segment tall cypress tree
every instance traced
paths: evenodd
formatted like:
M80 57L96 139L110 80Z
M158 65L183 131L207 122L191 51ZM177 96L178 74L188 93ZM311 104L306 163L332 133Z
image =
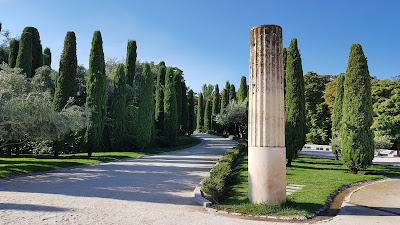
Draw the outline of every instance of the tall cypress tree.
M194 133L193 132L195 128L195 116L194 109L194 94L192 90L190 90L188 94L188 134L189 136Z
M211 129L215 131L219 131L218 126L218 125L214 120L215 116L220 113L220 96L218 83L217 85L216 83L213 97L212 114Z
M43 64L44 66L48 66L51 67L51 53L50 49L46 47L44 50L43 59Z
M157 83L156 90L156 96L155 117L155 123L156 129L160 131L160 134L162 134L164 129L164 123L163 125L164 119L164 97L165 77L166 71L165 62L163 65L160 61L160 65L158 69Z
M286 74L287 58L287 50L284 46L283 51L283 62L284 78L284 88L286 88L286 78L285 80Z
M174 81L174 74L173 69L172 67L168 67L166 71L165 82L164 105L164 132L165 138L167 145L172 146L174 143L177 137L178 133L178 128L177 107L175 90Z
M34 27L25 27L23 31L23 32L27 32L31 33L32 37L32 59L31 76L33 77L35 74L36 69L42 66L43 66L43 60L42 47L38 30Z
M76 43L76 38L74 32L67 32L64 42L64 48L60 60L59 74L57 77L57 84L54 96L53 103L53 108L57 111L61 111L65 106L70 97L74 97L76 93L76 80L77 66Z
M125 137L124 135L126 130L125 123L126 115L127 111L126 98L127 93L126 82L125 67L123 63L117 65L113 81L114 86L114 90L112 96L110 111L111 122L112 124L110 132L110 141L111 147L113 151L119 151L123 148Z
M211 118L212 120L211 108L210 99L208 99L206 103L205 111L204 116L204 129L207 131L211 130Z
M340 74L336 79L336 95L333 107L332 122L332 140L340 138L341 122L341 121L343 114L342 109L343 105L344 87L344 81L345 77L344 74ZM332 145L332 153L335 155L335 159L338 160L341 151L340 146ZM336 148L339 147L338 149Z
M29 79L31 77L32 59L32 37L31 33L27 32L23 32L21 36L19 47L18 54L15 67L20 68L22 69L23 73L25 73Z
M292 159L297 156L297 151L301 150L305 143L306 124L305 109L304 83L302 65L300 53L297 44L297 38L292 38L287 54L286 79L285 111L285 135L287 166L291 166Z
M235 86L233 84L230 86L229 93L229 102L233 100L236 101L236 93Z
M178 70L174 72L174 82L176 98L177 106L178 125L179 136L182 133L180 132L182 125L182 89L181 85L182 81L182 71Z
M220 113L223 113L224 111L224 110L228 104L229 102L229 89L227 89L225 88L222 93L221 100L221 108Z
M243 76L242 75L240 87L238 93L238 102L240 102L244 101L247 97L247 83L246 78L247 77Z
M14 39L10 41L9 53L8 62L10 68L14 68L16 65L16 61L18 56L19 46L19 40Z
M135 76L136 64L137 52L137 48L136 41L134 40L129 40L127 45L127 49L126 68L127 84L133 86L133 84Z
M86 147L88 151L88 156L91 157L93 151L100 147L106 116L107 111L106 107L107 97L106 82L105 65L102 39L100 31L95 31L93 37L92 42L92 46L89 61L89 65L87 81L87 88L86 109L88 109L87 117L88 121L87 127L85 135Z
M373 122L373 116L371 90L371 84L367 61L360 44L351 44L347 68L345 77L344 86L343 107L342 111L343 115L341 122L342 159L344 164L348 166L353 174L357 173L359 169L370 166L374 157L374 135L371 126Z
M197 109L197 128L195 129L199 130L205 128L203 127L204 123L204 105L203 96L201 92L199 95Z
M184 79L182 79L181 88L182 86L182 121L181 134L184 135L188 132L188 103L187 88Z
M140 149L144 149L149 145L151 141L152 133L154 109L153 86L154 83L153 78L151 71L150 65L148 63L144 63L140 86L139 107L138 119L137 128L137 144Z

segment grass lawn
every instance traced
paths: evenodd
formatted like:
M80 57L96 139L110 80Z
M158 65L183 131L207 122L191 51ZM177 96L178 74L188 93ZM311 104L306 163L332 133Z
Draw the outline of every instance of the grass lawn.
M87 153L71 154L61 155L56 159L50 155L22 155L18 158L13 156L9 157L0 157L0 178L10 177L18 175L47 171L62 168L88 164L108 161L132 157L136 157L146 155L157 154L184 149L197 145L202 142L201 140L193 137L186 137L190 139L191 144L183 145L171 148L155 148L147 149L143 152L96 152L92 154L92 157L88 158ZM188 144L188 141L184 142Z
M331 193L345 185L361 181L390 177L400 176L400 167L380 164L374 164L366 170L360 171L358 175L350 174L349 170L338 161L331 159L314 157L312 156L299 155L299 157L292 162L293 167L287 168L287 184L294 184L307 185L302 189L287 196L287 202L280 206L270 206L263 204L253 204L248 201L248 179L247 156L241 159L236 178L233 182L230 197L220 204L214 205L213 207L220 210L233 211L241 213L254 215L285 216L304 216L321 208Z

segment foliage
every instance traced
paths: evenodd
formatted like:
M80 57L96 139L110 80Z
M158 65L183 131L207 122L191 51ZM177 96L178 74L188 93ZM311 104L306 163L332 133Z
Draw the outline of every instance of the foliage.
M57 111L61 111L66 104L69 98L74 98L76 92L75 88L76 84L77 60L76 51L76 38L74 32L67 32L64 43L64 48L60 60L59 74L57 78L57 84L53 102L53 108Z
M217 124L214 119L215 119L216 115L220 113L220 103L221 99L219 89L219 87L217 83L215 86L215 89L213 97L212 113L211 118L211 129L215 131L219 131L219 128Z
M187 88L184 79L182 79L181 84L182 90L181 94L182 92L182 123L180 128L181 134L182 135L188 133L188 115L188 103Z
M18 56L19 46L19 40L14 39L10 41L9 53L8 60L9 66L10 68L14 68L16 65L16 61Z
M143 72L141 80L141 85L139 101L139 106L137 136L137 146L141 149L147 148L151 141L152 135L152 131L154 120L154 107L153 86L154 82L153 81L153 77L150 69L150 65L146 62L143 66Z
M391 143L391 137L388 135L384 135L382 136L375 136L374 139L375 149L375 153L379 154L381 149L390 149L392 147L393 143Z
M87 127L85 135L86 147L88 151L88 156L90 157L93 151L97 150L100 146L106 117L106 106L107 98L105 66L104 56L102 44L102 39L100 31L95 31L93 36L92 45L89 62L89 66L87 80L87 89L86 108L88 111L88 120Z
M163 126L164 118L164 95L165 81L165 77L166 69L164 61L162 65L160 62L161 66L160 65L158 69L157 83L156 88L156 94L155 99L156 97L155 114L155 123L156 129L160 131L159 133L162 134L164 129L164 124Z
M197 109L197 128L195 129L199 130L204 128L204 102L202 93L199 94Z
M48 66L51 67L51 59L52 61L51 52L50 50L47 46L44 50L43 57L43 64L44 66Z
M231 101L231 102L224 111L224 112L217 115L215 119L216 122L221 125L226 126L232 125L236 127L238 129L240 137L243 137L247 132L248 120L247 99L245 99L245 100L241 102Z
M35 73L36 69L42 66L43 66L43 58L42 47L38 30L34 27L25 27L23 31L24 32L28 32L32 34L31 38L32 44L31 42L32 60L32 65L30 74L33 76Z
M210 99L208 99L206 103L204 117L204 127L203 125L204 130L208 131L211 130L211 124L212 120L211 107Z
M344 85L344 81L345 77L344 74L341 74L335 79L336 83L336 95L333 107L332 122L332 140L336 140L337 139L341 140L340 135L341 126L341 122L343 115L342 109L343 105ZM341 145L332 145L332 153L335 155L336 161L341 153Z
M27 32L23 32L25 33L22 33L21 37L17 59L15 67L20 68L22 69L23 73L25 73L28 78L32 77L33 75L32 73L31 75L32 65L32 37L31 33Z
M292 159L297 156L297 151L301 150L305 143L306 127L304 84L302 65L300 53L297 46L297 39L293 38L288 49L287 56L286 76L285 78L286 82L285 105L285 136L287 164L290 168Z
M235 87L232 83L229 90L229 102L233 101L232 100L236 101L236 92Z
M193 132L195 128L195 117L194 100L194 94L192 90L191 89L188 93L188 135L189 135L193 134Z
M182 86L182 71L178 70L174 72L174 84L176 97L177 109L178 127L178 132L179 136L181 134L180 129L182 125Z
M244 76L242 76L241 81L240 87L238 91L238 101L241 102L245 99L247 98L247 94L248 90L247 86L246 77Z
M212 94L214 89L214 86L210 84L206 85L208 84L203 84L202 88L203 98L205 99L209 98Z
M175 92L174 79L173 69L172 67L168 67L166 71L165 82L164 105L164 136L166 137L166 141L168 146L172 146L176 139L178 134L178 128L177 107L176 96Z
M133 86L133 85L135 78L136 64L137 52L136 53L137 49L136 41L134 40L129 40L127 45L127 49L126 68L127 84Z
M54 96L56 85L56 79L58 75L58 73L47 66L42 66L37 69L35 75L31 80L32 84L35 85L36 89L43 92L49 92L50 96Z
M373 122L372 108L371 87L370 77L366 58L364 55L361 45L357 44L351 44L348 63L345 77L344 86L343 108L342 109L343 115L340 135L342 140L342 159L346 165L350 168L352 173L356 173L361 168L365 168L371 165L374 154L374 142L373 144L374 135L371 129L371 126Z
M310 128L309 133L306 134L307 140L314 144L328 144L330 139L331 139L331 115L328 107L329 106L324 103L320 103L322 104L318 104L316 108L314 113L312 113L310 124Z
M83 66L85 65L79 65L77 66L76 81L76 96L75 100L77 105L81 106L85 106L87 94L86 92L87 84L87 69Z

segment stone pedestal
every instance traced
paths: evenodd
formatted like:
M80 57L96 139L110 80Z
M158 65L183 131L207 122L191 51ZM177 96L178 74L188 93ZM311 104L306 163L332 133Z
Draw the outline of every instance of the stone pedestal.
M252 203L264 203L273 205L280 204L286 201L286 166L284 112L284 88L283 65L282 38L282 28L275 25L261 25L251 29L250 54L250 79L249 102L249 124L248 128L249 154L248 166L249 172L249 198Z

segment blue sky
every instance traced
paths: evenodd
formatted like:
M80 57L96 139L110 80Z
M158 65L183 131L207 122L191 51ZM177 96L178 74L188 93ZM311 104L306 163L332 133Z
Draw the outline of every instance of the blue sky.
M248 76L249 68L249 34L252 27L263 24L275 24L283 27L283 45L288 46L292 37L297 37L302 59L304 73L311 71L321 74L338 74L346 71L349 48L352 43L360 43L368 60L370 74L381 79L389 79L393 76L400 75L400 20L398 12L400 5L397 0L368 1L337 1L312 0L274 1L217 0L211 1L174 0L162 1L145 0L141 1L114 1L37 0L33 1L7 0L0 0L0 19L4 29L9 29L13 36L20 35L25 26L34 26L39 30L43 47L50 47L53 56L52 67L58 69L60 55L62 51L64 38L67 31L75 31L77 39L77 47L78 63L87 67L93 32L98 29L102 32L105 57L123 59L126 54L126 44L129 39L136 39L138 46L138 60L143 61L165 61L167 65L181 68L184 72L186 83L195 91L200 91L202 83L219 84L223 88L227 79L238 88L241 76Z

